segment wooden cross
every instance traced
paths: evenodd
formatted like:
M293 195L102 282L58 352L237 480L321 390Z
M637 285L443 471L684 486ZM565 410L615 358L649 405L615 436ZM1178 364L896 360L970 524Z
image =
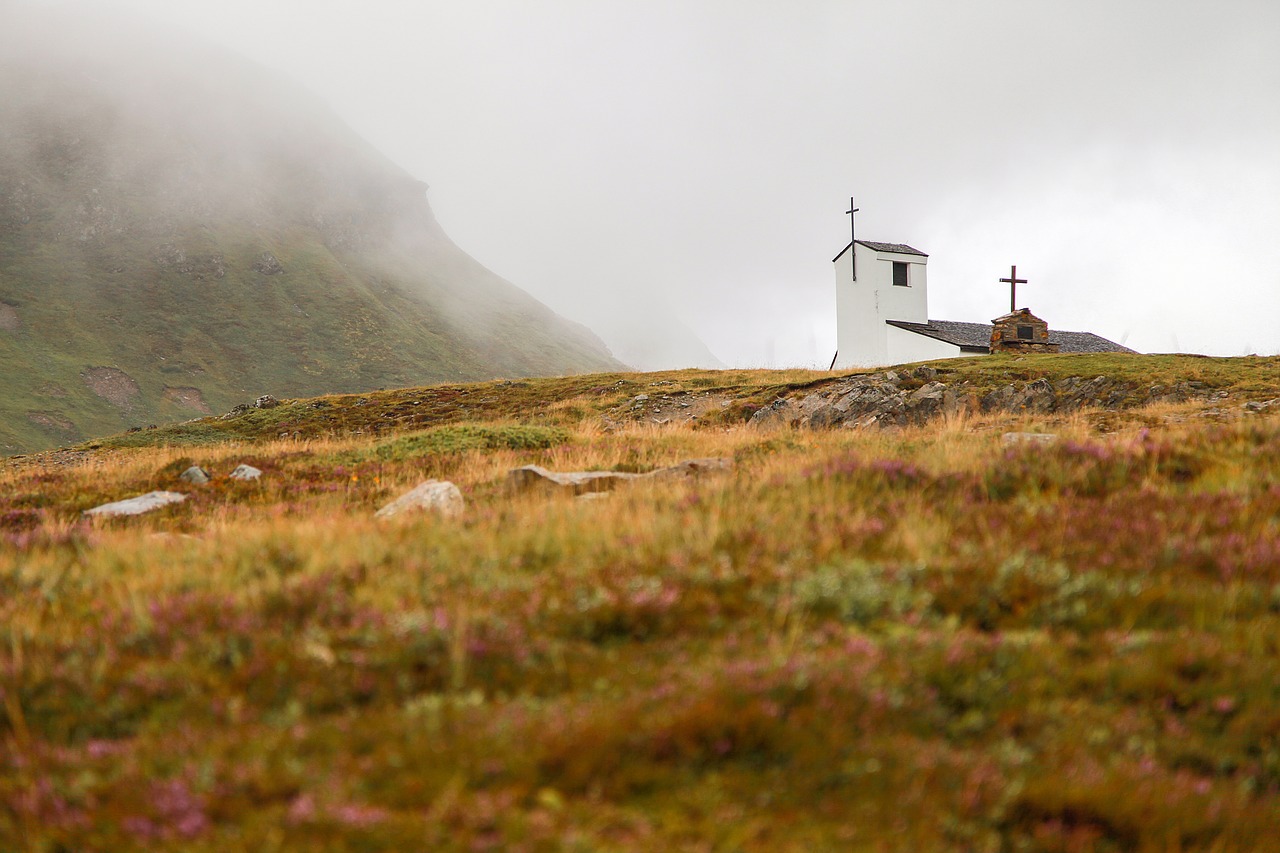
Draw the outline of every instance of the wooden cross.
M1011 266L1011 274L1009 278L1001 278L1000 282L1005 283L1009 283L1011 287L1011 308L1010 313L1016 312L1016 286L1020 283L1027 283L1027 279L1018 279L1016 271L1016 265Z
M851 243L850 248L851 258L852 278L853 282L857 280L856 271L856 237L855 214L860 210L854 206L855 202L853 197L850 198L850 209L845 213L851 217Z

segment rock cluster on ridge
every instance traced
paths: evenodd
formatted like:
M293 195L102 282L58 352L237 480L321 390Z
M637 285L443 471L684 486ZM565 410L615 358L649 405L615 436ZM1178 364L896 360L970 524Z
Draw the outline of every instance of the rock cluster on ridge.
M1092 406L1115 409L1163 401L1180 402L1209 394L1208 386L1197 382L1183 382L1172 386L1154 385L1144 387L1105 376L1091 378L1073 377L1051 380L1046 378L1009 383L984 391L968 379L950 383L943 381L948 375L933 367L921 366L914 369L853 376L828 384L802 397L778 399L754 412L749 422L755 427L796 426L815 428L842 427L886 427L924 424L935 418L965 412L990 412L999 411L1034 413L1069 412Z

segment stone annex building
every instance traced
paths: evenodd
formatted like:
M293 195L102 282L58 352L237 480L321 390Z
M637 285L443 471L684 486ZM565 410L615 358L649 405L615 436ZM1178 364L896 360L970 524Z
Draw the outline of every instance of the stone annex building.
M871 367L1005 351L1064 352L1135 352L1093 333L1050 330L1047 323L1026 309L1018 309L987 324L929 319L927 308L927 255L909 245L854 240L835 258L838 350L833 364L834 368Z

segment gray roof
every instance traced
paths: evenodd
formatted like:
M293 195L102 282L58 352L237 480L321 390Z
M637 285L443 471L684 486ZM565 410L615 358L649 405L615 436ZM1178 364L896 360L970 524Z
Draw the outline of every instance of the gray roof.
M856 242L875 251L891 253L915 255L928 258L927 254L905 244L886 243L861 240L857 240ZM841 257L854 244L850 243L845 246L833 259L833 263Z
M988 351L993 325L987 324L937 320L931 320L926 324L889 320L887 324L955 345L968 352ZM1048 341L1059 345L1062 353L1134 353L1135 351L1094 334L1086 332L1061 331L1050 329Z

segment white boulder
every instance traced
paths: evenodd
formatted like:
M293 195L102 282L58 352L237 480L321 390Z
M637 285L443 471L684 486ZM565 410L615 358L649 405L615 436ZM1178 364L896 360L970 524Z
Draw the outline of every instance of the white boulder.
M454 518L461 515L465 507L463 496L457 486L451 482L432 479L422 483L377 511L375 518L388 518L412 511L423 511L434 512L445 518Z

